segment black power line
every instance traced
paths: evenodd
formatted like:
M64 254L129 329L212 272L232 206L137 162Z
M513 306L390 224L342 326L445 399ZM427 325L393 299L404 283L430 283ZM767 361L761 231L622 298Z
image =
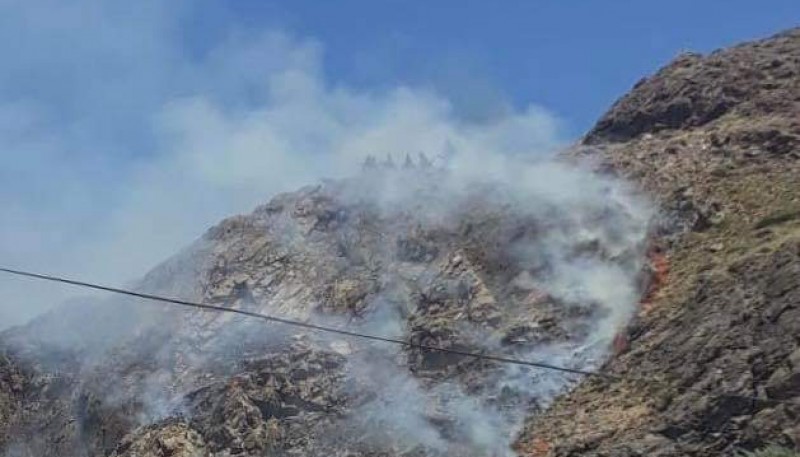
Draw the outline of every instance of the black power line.
M375 335L365 334L352 331L247 311L183 300L107 286L50 275L43 274L0 267L0 272L25 277L98 290L212 312L225 312L301 328L351 337L388 343L408 347L504 363L590 376L609 381L638 381L650 384L661 384L677 394L693 392L708 395L714 393L694 388L681 389L670 386L662 380L634 377L623 377L602 372L578 369L555 365L543 362L522 360L498 355L476 353L441 347L415 343L408 341ZM774 404L794 404L796 399L790 400L772 399L735 393L715 392L718 398L736 398L756 402Z
M35 279L61 283L124 295L212 312L223 312L237 314L270 322L274 322L321 332L331 333L350 337L383 342L411 348L427 350L502 363L526 366L569 373L600 377L611 380L619 379L619 377L601 372L578 369L555 365L543 362L521 360L498 355L476 353L454 349L415 343L408 341L376 335L365 334L352 331L258 313L166 297L119 288L107 286L50 275L0 267L0 272Z

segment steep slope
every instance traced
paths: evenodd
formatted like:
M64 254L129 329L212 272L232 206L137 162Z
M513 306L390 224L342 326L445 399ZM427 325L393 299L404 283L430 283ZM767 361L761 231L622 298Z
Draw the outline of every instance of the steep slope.
M279 196L249 215L228 218L188 249L147 275L137 288L223 306L288 317L431 345L533 359L583 368L595 368L605 360L614 334L629 318L640 293L645 238L650 216L649 208L615 182L556 164L516 164L502 178L475 179L436 169L371 169L349 180L330 182ZM1 336L6 359L25 374L21 388L2 381L3 402L14 404L3 422L9 456L113 456L408 455L511 455L510 445L524 418L541 410L556 394L573 385L577 377L418 349L407 349L305 331L224 315L114 302L76 303Z
M660 202L664 212L658 240L665 258L660 286L646 301L628 332L628 350L611 361L607 367L625 380L609 383L588 382L560 400L545 414L531 421L519 445L525 455L602 455L625 456L731 455L736 448L753 449L773 442L800 448L800 339L800 82L800 28L763 40L704 55L682 55L620 99L570 154L573 160L590 160L599 168L635 180Z
M120 300L80 300L0 336L0 447L7 456L201 456L312 455L329 456L510 455L512 444L520 455L700 456L727 455L773 442L799 446L800 329L800 29L704 56L683 55L619 100L566 158L635 182L661 206L659 225L649 233L651 211L620 182L561 165L515 163L499 174L494 160L481 178L436 169L368 169L360 176L280 195L251 214L225 220L183 252L148 274L136 287L141 290L325 324L427 344L534 359L580 368L603 367L621 380L580 380L574 376L508 366L418 349L404 349L270 325L230 316L172 309ZM645 263L648 233L654 238Z

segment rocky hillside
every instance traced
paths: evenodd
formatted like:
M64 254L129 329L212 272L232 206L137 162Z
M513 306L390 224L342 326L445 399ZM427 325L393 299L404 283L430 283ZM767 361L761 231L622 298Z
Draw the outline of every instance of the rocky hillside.
M214 456L578 456L717 456L774 443L800 447L800 167L800 29L704 56L684 54L618 101L564 160L592 166L595 172L553 163L514 163L479 177L451 168L366 169L362 175L282 194L248 215L229 218L135 285L136 289L431 345L548 362L581 369L605 369L619 379L589 378L335 336L235 317L117 299L79 300L0 336L0 448L7 456L209 457ZM647 193L661 210L654 225L651 207L639 194Z
M546 361L580 369L597 368L606 358L615 332L628 321L641 291L645 241L650 215L646 205L614 182L554 164L516 165L504 182L474 180L440 168L368 169L352 179L327 183L276 197L250 215L233 217L210 230L200 241L146 276L136 288L233 308L282 316L434 346ZM559 393L575 384L579 377L438 352L343 338L226 315L111 300L74 303L2 336L0 441L10 456L225 456L302 455L331 456L512 455L511 445L524 419L542 410ZM566 183L570 189L552 189L556 182Z
M574 160L589 160L600 168L634 180L661 202L663 218L657 240L665 257L659 290L647 299L629 329L627 350L610 360L607 368L625 379L613 383L587 382L529 423L519 446L524 455L684 456L732 455L735 449L755 449L774 442L790 447L800 447L800 186L800 28L710 54L684 54L652 76L641 81L609 110L570 155Z

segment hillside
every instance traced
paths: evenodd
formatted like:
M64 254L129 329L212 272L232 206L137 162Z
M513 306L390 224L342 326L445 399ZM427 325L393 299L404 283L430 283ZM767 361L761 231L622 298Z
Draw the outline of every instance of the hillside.
M249 215L232 217L210 230L201 240L148 274L137 289L435 346L549 362L580 369L595 369L605 360L614 334L629 318L638 297L650 210L618 183L555 164L516 165L503 182L474 180L437 168L370 168L352 179L325 183L278 196ZM11 455L215 456L308 455L330 456L437 455L512 455L511 444L524 418L543 410L555 395L575 384L579 377L416 348L402 348L223 315L131 303L125 300L106 300L95 303L76 302L2 336L4 360L2 439ZM568 181L574 192L554 192L550 183L539 187L521 177L540 180L546 177Z
M158 457L277 456L717 456L772 443L800 447L800 161L800 28L706 55L684 54L624 95L583 139L555 162L493 162L479 175L426 163L404 168L371 166L352 178L330 181L277 196L249 214L228 218L132 286L139 290L447 348L507 356L614 374L619 379L591 378L325 334L237 317L112 298L75 301L0 335L0 447L5 457L72 456Z
M572 159L592 161L597 166L633 180L658 199L663 209L658 240L667 259L668 272L659 290L643 306L628 332L628 350L609 361L608 369L627 380L608 384L589 381L561 399L547 413L531 421L521 445L528 455L604 455L625 456L730 455L735 448L754 449L773 442L796 448L800 443L798 422L800 386L800 104L800 28L767 39L701 55L685 54L637 85L611 108L571 153Z

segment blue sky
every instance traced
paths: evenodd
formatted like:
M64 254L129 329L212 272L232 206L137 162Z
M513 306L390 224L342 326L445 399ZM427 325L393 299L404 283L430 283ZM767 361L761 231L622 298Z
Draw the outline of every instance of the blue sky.
M391 0L373 1L313 1L272 2L248 0L233 2L226 18L257 27L267 22L297 33L316 37L326 46L325 66L331 78L366 86L382 86L402 83L431 84L466 109L490 109L500 95L520 106L531 102L543 105L564 119L571 135L578 135L587 130L609 105L643 76L652 72L682 50L706 52L744 40L766 36L782 29L800 25L800 5L797 1L681 0L666 2L614 0L610 1L505 1L446 0L419 2Z
M747 39L765 36L798 23L800 10L795 1L558 2L554 1L283 1L141 0L133 3L90 0L0 0L0 208L0 259L6 264L116 283L135 278L228 215L245 212L280 191L351 172L367 154L424 152L435 155L448 147L474 154L485 152L538 157L578 138L620 94L683 50L706 51ZM0 322L20 322L65 297L63 291L0 278L0 297L20 306L0 309Z

